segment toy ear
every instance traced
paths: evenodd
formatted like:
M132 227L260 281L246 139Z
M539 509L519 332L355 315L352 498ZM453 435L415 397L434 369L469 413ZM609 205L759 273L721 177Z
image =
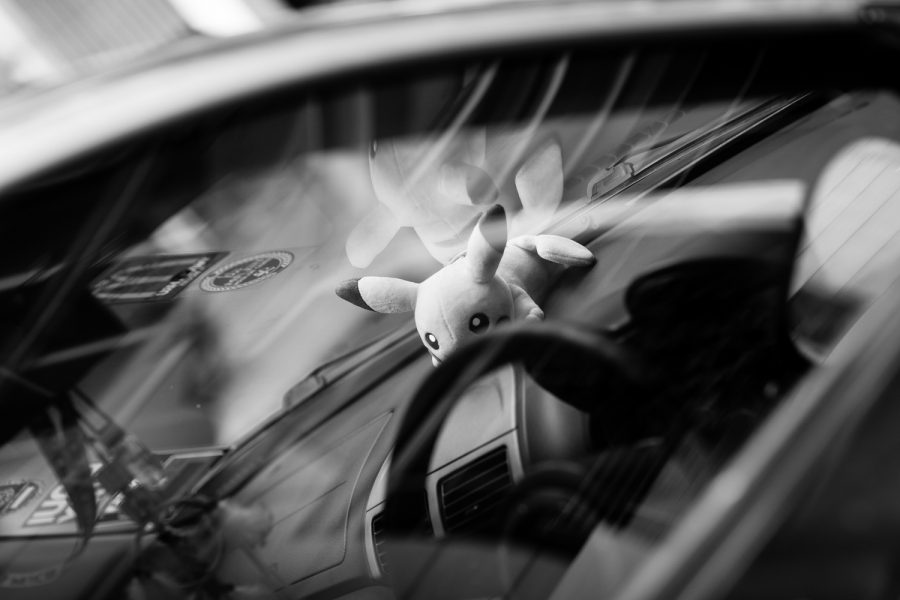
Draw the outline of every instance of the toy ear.
M541 148L522 165L515 177L516 188L518 192L524 209L544 211L552 213L560 203L563 193L563 172L561 152L559 145L554 141Z
M472 232L468 242L466 259L470 274L477 283L486 283L492 279L501 260L507 239L506 215L502 205L496 204L482 215Z
M401 313L414 311L419 284L396 278L368 276L360 279L353 279L342 282L335 290L336 294L343 299L359 307L381 313Z

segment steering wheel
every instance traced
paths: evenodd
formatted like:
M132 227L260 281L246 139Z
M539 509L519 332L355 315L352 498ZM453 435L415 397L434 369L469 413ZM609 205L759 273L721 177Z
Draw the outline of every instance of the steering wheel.
M652 396L652 375L636 356L606 335L576 325L559 322L522 322L513 324L484 336L461 348L425 379L407 408L398 430L388 476L388 490L384 521L390 563L402 567L392 569L391 580L398 597L434 597L435 588L422 589L421 575L439 550L433 540L417 544L414 540L421 535L421 503L431 456L441 429L457 399L474 380L507 363L520 363L539 385L562 400L584 411L602 410L606 399L627 398L629 403L640 405ZM479 559L483 571L497 570L496 548ZM499 591L489 586L466 590L465 595L496 595ZM562 479L571 480L570 473L559 472ZM463 550L474 559L473 547ZM454 585L458 580L436 585ZM555 482L560 478L550 476L549 480Z

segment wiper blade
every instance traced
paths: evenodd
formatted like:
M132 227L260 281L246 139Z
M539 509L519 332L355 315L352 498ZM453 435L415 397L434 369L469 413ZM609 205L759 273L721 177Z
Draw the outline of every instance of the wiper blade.
M676 171L682 172L747 134L770 122L778 116L810 99L813 94L803 94L786 98L776 98L756 105L736 116L710 129L697 132L691 132L652 147L638 149L631 155L621 157L616 164L624 164L639 155L664 149L668 151L629 173L625 171L626 177L610 180L607 176L595 178L589 185L591 202L604 201L621 193L635 184L661 172L671 175Z
M283 402L284 409L288 409L301 403L308 398L368 361L381 354L387 349L415 333L415 329L411 324L399 328L388 334L336 357L318 366L302 380L291 388L285 395Z

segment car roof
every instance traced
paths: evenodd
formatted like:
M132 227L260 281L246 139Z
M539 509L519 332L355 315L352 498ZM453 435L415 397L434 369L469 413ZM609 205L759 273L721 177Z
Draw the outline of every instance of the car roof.
M858 0L727 0L716 2L685 0L638 2L569 0L560 2L510 0L486 3L462 1L399 2L335 4L306 11L283 26L229 39L191 38L145 60L49 90L16 98L0 104L0 190L121 139L222 104L287 86L398 64L469 53L496 51L564 42L632 38L640 36L740 28L790 28L852 26L860 21Z

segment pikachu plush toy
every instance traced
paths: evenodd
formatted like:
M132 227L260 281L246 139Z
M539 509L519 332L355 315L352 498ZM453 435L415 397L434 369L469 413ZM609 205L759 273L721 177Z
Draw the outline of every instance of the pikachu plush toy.
M553 235L523 235L507 240L506 213L498 203L483 213L471 233L465 250L447 265L420 283L389 277L367 276L342 282L336 290L338 296L360 307L382 313L398 313L414 311L416 327L436 366L467 340L490 331L508 321L519 319L543 320L543 312L537 303L545 295L548 285L557 272L567 267L584 267L593 265L595 258L589 249L570 239Z

